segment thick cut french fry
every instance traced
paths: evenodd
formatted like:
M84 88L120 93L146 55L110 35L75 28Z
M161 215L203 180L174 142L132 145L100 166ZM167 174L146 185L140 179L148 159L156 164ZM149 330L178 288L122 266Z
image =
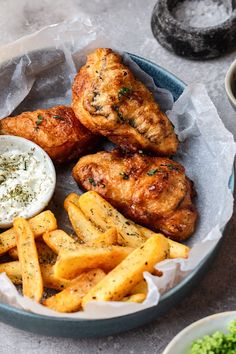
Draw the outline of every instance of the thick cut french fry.
M51 232L46 233L43 235L43 239L48 246L57 254L64 251L67 252L71 252L69 251L75 250L81 247L81 243L77 242L71 237L62 230L57 229ZM86 243L86 245L93 247L104 247L113 245L117 244L117 232L115 228L110 229L105 233L101 233L98 237L90 242Z
M28 221L33 232L35 237L37 237L43 234L44 232L51 231L57 228L57 222L54 215L51 211L47 210L39 214ZM0 255L1 255L7 252L12 248L16 246L16 236L15 232L13 228L10 229L0 234Z
M17 247L13 247L15 248L11 248L8 252L8 255L14 260L18 260L18 254Z
M104 247L108 246L117 245L118 234L116 228L112 228L107 231L103 233L98 237L92 241L87 243L87 245L90 245L94 247Z
M146 283L145 279L142 279L136 286L132 288L129 294L132 295L133 295L137 294L142 293L146 295L148 291L147 281Z
M0 273L6 273L6 274L15 285L19 285L22 284L22 276L20 262L18 261L11 261L13 262L1 263L0 266Z
M33 232L31 228L29 223L23 218L16 218L13 223L14 228L16 235L18 255L21 266L23 287L23 294L28 297L38 302L41 300L43 293L43 282L40 268L36 246Z
M95 269L85 273L81 274L78 278L74 279L68 287L59 293L45 300L43 304L48 307L56 311L63 312L74 312L80 310L83 297L100 281L104 278L105 274L101 269Z
M61 291L62 290L69 286L71 282L72 281L56 277L54 273L54 269L52 265L46 264L41 264L40 266L43 279L44 287L53 289Z
M36 246L38 254L39 263L42 264L54 264L56 261L57 256L55 252L44 242L41 239L40 241L36 241Z
M190 249L189 248L189 247L185 245L169 239L168 240L170 247L170 257L171 259L178 258L188 258ZM139 225L136 225L143 235L144 236L147 238L149 238L155 235L156 233L151 230Z
M70 285L71 281L70 280L62 279L55 277L54 273L53 266L48 264L41 264L40 267L43 280L44 286L45 287L61 291L65 288ZM9 262L0 264L0 273L5 272L10 279L15 285L19 285L22 284L22 276L21 265L19 261L12 261L14 262Z
M132 248L119 246L101 247L92 247L81 245L78 249L70 252L60 252L58 259L54 266L55 276L61 278L70 279L74 278L80 274L91 269L99 268L107 272L114 268L125 258L134 250Z
M94 300L99 301L113 301L120 300L128 294L130 293L131 289L143 279L143 272L146 271L153 272L155 264L167 258L169 254L169 245L167 239L162 236L155 235L147 240L143 245L136 249L115 268L109 273L83 298L82 307L84 308L87 303Z
M185 245L169 239L168 240L170 247L170 258L174 259L175 258L185 258L185 259L189 257L190 248L189 247Z
M100 231L88 220L79 207L72 203L69 203L68 210L67 210L69 218L74 230L76 233L79 239L85 243L90 242L100 237L99 236L103 233Z
M57 254L62 251L71 251L76 249L81 245L77 242L70 236L62 230L58 229L53 231L44 233L43 235L43 239L46 244Z
M101 197L95 192L88 192L79 197L76 193L71 193L68 197L67 204L70 202L76 205L79 205L84 214L95 224L103 230L108 230L112 225L117 227L120 236L119 241L120 244L125 245L125 240L127 240L127 233L131 235L137 233L143 237L142 242L132 241L138 244L135 246L129 243L131 241L128 241L128 245L134 247L138 246L148 238L149 238L156 234L155 232L137 224L130 220L125 218L119 213L108 203ZM188 258L189 254L189 247L182 244L178 242L168 239L170 246L170 258ZM123 228L127 231L123 234L117 226L117 224L121 225L123 221ZM122 218L116 217L117 213L121 215Z
M47 246L48 245L41 241L36 241L36 246L38 254L39 262L41 264L54 264L56 260L56 255L52 250L52 249ZM8 251L9 256L13 259L16 260L18 260L18 254L17 247L15 247Z
M79 200L80 196L78 194L74 193L70 193L66 198L64 201L64 207L67 212L68 210L68 206L69 208L70 203L72 203L78 207L79 207Z
M64 203L64 206L68 213L70 220L75 231L78 237L82 240L87 244L98 246L108 246L117 244L117 238L118 234L116 228L113 227L109 229L103 234L100 229L99 231L90 220L88 220L81 210L79 206L79 195L75 194L76 193L72 193L67 196Z
M79 204L82 211L86 216L89 219L98 227L99 227L104 231L106 231L112 227L116 227L118 234L118 243L123 246L127 246L135 248L138 247L145 242L146 239L133 223L127 219L98 194L92 191L89 191L80 196L79 200Z
M124 297L121 301L126 302L132 302L141 303L145 300L146 296L144 293L136 293L138 294L134 294L129 296Z

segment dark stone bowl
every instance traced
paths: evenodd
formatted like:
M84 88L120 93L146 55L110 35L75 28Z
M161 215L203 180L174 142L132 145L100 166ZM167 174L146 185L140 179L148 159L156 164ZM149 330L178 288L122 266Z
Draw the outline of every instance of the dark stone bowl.
M182 0L158 0L155 6L152 14L151 25L154 36L160 43L164 47L178 55L187 57L193 59L208 59L217 57L235 48L236 48L236 0L232 0L233 10L231 17L224 22L218 25L203 28L191 27L180 22L173 16L172 11L178 2L184 1ZM226 6L230 3L226 0L225 0Z

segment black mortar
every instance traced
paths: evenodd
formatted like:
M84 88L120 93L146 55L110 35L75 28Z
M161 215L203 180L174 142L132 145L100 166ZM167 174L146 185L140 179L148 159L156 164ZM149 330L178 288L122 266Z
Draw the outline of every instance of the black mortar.
M155 6L152 14L151 25L154 36L160 43L164 47L178 55L194 59L208 59L217 57L235 48L236 48L236 0L217 0L220 4L225 3L225 7L229 6L229 1L231 1L233 6L233 11L231 17L224 22L217 25L203 28L191 27L180 22L173 16L172 12L177 3L184 1L182 0L158 0Z

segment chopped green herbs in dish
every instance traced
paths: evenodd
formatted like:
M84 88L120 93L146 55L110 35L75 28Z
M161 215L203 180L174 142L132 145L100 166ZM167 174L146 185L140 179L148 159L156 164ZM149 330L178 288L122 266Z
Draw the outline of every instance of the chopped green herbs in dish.
M229 332L226 334L222 332L218 331L211 335L207 335L202 338L195 341L193 342L190 353L188 354L236 354L236 320L235 320L229 324Z

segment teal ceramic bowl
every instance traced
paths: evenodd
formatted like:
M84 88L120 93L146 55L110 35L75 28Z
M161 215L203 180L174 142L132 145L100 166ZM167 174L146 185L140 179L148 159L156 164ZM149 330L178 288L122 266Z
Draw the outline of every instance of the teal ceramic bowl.
M15 308L4 304L0 304L0 320L5 323L21 329L43 335L52 336L77 338L90 337L95 337L111 335L127 331L143 325L159 317L169 310L174 305L183 299L191 289L202 277L215 254L219 245L215 248L201 263L194 271L175 287L163 295L158 305L129 315L109 319L97 320L83 320L63 318L58 318L39 315ZM161 67L145 59L130 53L132 59L146 72L153 78L157 86L167 89L171 92L175 100L181 95L186 85L176 77ZM234 177L232 174L229 185L232 192L234 188Z

